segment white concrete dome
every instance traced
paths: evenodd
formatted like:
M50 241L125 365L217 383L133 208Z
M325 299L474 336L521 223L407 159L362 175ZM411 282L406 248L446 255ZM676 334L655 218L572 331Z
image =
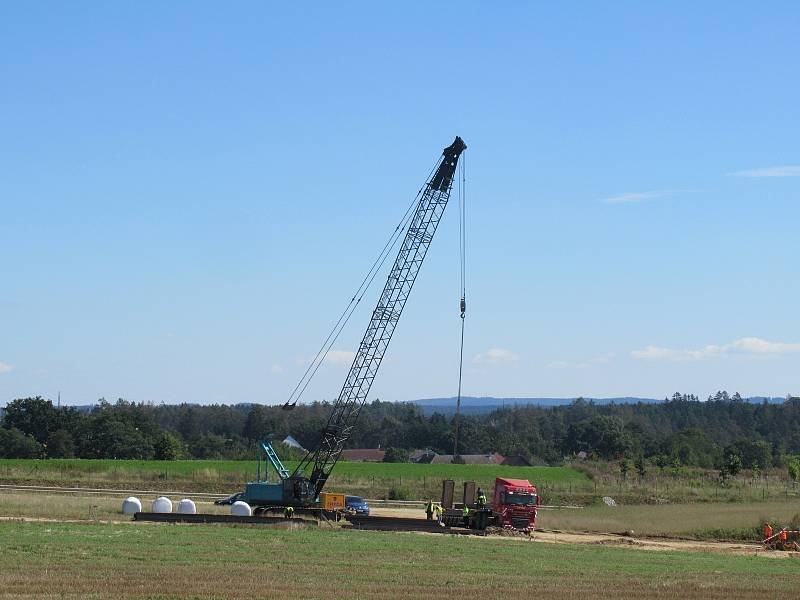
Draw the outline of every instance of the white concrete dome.
M252 516L252 510L250 506L246 502L242 501L236 501L231 507L231 514L235 516Z
M152 504L152 512L157 513L172 513L172 503L170 499L166 497L162 496L155 500Z
M178 502L177 507L177 513L184 514L197 514L196 504L190 499L183 499Z
M141 512L142 508L141 501L137 498L132 496L125 499L122 504L122 512L125 514L132 514L137 512Z

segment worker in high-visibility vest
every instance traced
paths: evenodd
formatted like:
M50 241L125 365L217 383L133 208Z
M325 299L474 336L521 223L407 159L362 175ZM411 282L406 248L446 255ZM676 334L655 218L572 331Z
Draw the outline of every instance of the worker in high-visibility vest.
M437 522L441 523L442 519L442 508L441 504L437 503L434 503L433 508L433 515L435 519Z
M487 499L485 492L480 488L478 488L477 495L477 504L482 507L486 505Z
M434 511L434 505L433 501L429 499L425 507L426 516L427 520L432 520Z
M783 529L780 533L779 531L778 537L779 541L784 542L788 541L788 533L786 529Z
M285 506L284 514L285 518L290 519L293 517L294 509L292 506L287 506L286 508Z
M465 527L469 527L469 517L470 511L469 507L465 504L463 508L463 515L464 525Z
M765 540L771 538L773 534L773 529L769 523L764 523L762 532Z

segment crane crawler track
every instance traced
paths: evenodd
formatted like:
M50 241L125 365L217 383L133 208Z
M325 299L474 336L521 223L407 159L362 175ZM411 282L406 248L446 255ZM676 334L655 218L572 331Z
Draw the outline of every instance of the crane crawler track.
M316 526L320 523L315 519L296 517L289 519L281 517L224 515L220 514L190 514L168 513L138 512L133 515L133 521L172 523L203 524L237 524L260 525L287 525L298 524L306 526Z

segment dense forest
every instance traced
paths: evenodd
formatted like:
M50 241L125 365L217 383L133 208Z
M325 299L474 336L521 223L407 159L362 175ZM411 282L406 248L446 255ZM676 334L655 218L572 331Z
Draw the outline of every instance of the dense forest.
M728 463L737 468L760 469L785 466L790 456L800 454L800 398L788 398L784 403L749 403L736 394L719 393L702 402L694 396L677 394L661 403L597 405L579 398L569 406L545 407L530 406L499 409L487 414L461 416L460 453L497 453L523 456L535 463L557 464L580 451L601 459L644 460L660 466L683 465L716 468ZM51 401L38 397L14 400L6 406L0 431L0 456L12 458L60 457L138 459L215 458L253 458L257 442L268 435L280 440L289 434L306 447L313 447L331 407L325 401L299 406L288 412L277 406L247 405L159 405L101 401L89 410L55 407ZM358 424L347 446L357 448L431 449L444 453L452 453L453 419L437 413L426 417L414 404L373 401L363 407ZM391 457L403 456L403 452L390 452Z

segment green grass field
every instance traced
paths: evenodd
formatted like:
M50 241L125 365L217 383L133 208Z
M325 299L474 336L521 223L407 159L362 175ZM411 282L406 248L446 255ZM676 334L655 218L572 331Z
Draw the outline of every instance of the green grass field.
M0 548L4 549L0 569L0 598L138 598L219 598L248 599L284 597L323 598L427 598L444 596L490 598L527 597L603 599L619 597L704 599L756 596L770 598L791 595L800 583L796 561L757 556L647 551L601 546L554 545L511 539L485 539L468 537L314 529L298 530L270 530L261 528L143 524L84 524L0 522Z
M208 470L221 474L233 474L254 477L256 469L255 461L209 460L150 461L118 460L46 459L42 460L20 459L0 459L0 475L5 471L50 472L72 474L107 472L151 473L157 476L165 473L169 476L191 476ZM512 467L488 465L440 465L404 463L377 463L340 461L335 468L335 474L347 477L372 477L413 480L429 477L462 479L469 477L491 478L504 476L550 482L587 481L587 476L578 470L562 467ZM286 466L291 469L297 465L290 462Z
M508 467L484 465L421 465L406 463L377 463L339 462L328 484L328 490L356 494L371 498L423 499L440 497L442 479L454 479L458 489L463 481L473 480L486 489L491 489L497 476L528 479L537 486L545 503L591 505L600 503L603 496L611 496L623 504L645 504L740 503L800 500L799 490L774 474L757 479L742 476L721 487L715 473L695 469L677 474L653 470L644 478L630 477L624 481L614 475L612 465L581 464L581 469L566 467ZM256 461L218 461L214 460L152 461L55 459L41 460L0 459L0 483L147 490L202 492L224 495L240 490L244 482L256 478Z
M55 485L82 487L105 487L121 489L155 489L221 493L231 493L240 489L243 483L256 477L256 461L135 461L59 459L38 460L0 459L0 483ZM406 463L357 463L339 462L328 484L330 490L358 494L374 498L388 496L391 489L403 489L411 499L440 495L442 479L451 478L457 481L474 480L487 487L493 486L495 477L501 476L528 479L539 485L589 487L589 478L580 471L565 467L510 467L483 465L421 465ZM295 464L287 463L288 468L294 468Z

